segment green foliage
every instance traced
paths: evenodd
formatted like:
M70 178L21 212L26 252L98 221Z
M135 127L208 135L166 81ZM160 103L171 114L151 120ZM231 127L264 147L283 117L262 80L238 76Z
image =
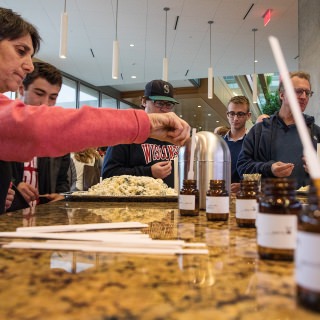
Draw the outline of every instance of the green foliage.
M270 85L272 81L273 76L271 75L265 75L265 77L266 83L268 88L270 88Z
M268 93L270 94L266 95L266 103L261 106L262 112L262 113L266 114L271 115L275 112L279 110L281 105L280 103L279 94L277 90L276 92Z

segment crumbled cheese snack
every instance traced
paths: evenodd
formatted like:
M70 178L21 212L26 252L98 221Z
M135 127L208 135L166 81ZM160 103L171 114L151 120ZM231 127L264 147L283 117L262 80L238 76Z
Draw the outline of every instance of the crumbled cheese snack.
M309 185L305 186L303 186L298 189L297 191L302 192L308 192L309 190Z
M122 175L120 176L113 176L113 177L104 179L101 183L95 185L88 189L88 195L111 196L152 196L173 196L177 195L174 189L170 188L164 183L162 179L155 179L151 177L141 176Z

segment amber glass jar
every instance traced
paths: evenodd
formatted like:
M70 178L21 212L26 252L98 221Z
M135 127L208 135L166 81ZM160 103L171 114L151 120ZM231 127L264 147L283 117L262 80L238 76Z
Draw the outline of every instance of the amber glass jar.
M240 189L236 195L236 221L238 226L241 227L254 228L256 219L257 209L257 199L259 192L259 186L258 181L244 180L240 180Z
M225 187L225 180L210 180L210 185L209 189L206 194L206 216L209 221L224 221L228 220L229 214L229 195Z
M183 180L183 186L181 190L180 189L179 200L179 209L180 215L185 216L198 216L199 214L199 191L197 188L196 180Z
M298 218L297 246L295 254L295 274L297 290L297 299L298 303L307 308L315 311L320 312L320 257L319 253L320 243L320 199L317 195L315 187L310 186L308 200L308 207Z
M263 196L260 199L256 222L258 251L260 258L264 259L292 261L294 256L294 252L296 245L297 223L297 216L301 211L302 207L300 202L296 198L296 182L294 179L284 178L269 178L264 180Z

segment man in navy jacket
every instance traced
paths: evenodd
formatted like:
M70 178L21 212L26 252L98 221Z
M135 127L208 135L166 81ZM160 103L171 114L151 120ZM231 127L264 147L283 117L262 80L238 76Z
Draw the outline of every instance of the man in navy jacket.
M273 115L268 119L263 119L263 121L254 125L250 130L243 143L242 150L238 159L237 168L240 175L246 173L260 173L264 177L292 177L296 179L297 183L297 188L310 184L309 174L304 170L303 149L297 129L290 107L287 94L285 90L282 82L280 82L279 89L279 95L282 102L280 110ZM302 114L304 112L312 95L310 79L310 75L304 72L295 72L290 75ZM314 123L314 117L303 114L307 126L309 130L311 139L315 147L320 140L320 127Z

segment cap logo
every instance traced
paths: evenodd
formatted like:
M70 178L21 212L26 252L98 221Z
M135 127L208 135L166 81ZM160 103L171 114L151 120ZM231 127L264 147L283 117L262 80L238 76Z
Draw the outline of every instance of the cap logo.
M165 84L163 88L164 88L164 92L165 94L169 94L170 93L170 89L169 85Z

